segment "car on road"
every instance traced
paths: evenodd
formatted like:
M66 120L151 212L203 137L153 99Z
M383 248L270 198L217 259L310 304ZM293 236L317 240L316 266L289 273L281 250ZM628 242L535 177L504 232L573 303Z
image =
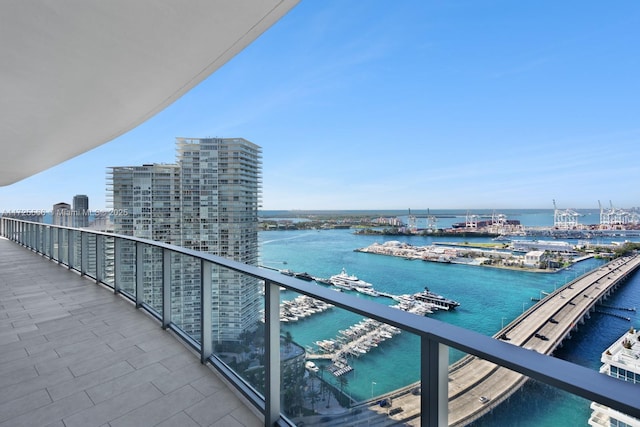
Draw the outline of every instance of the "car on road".
M388 414L391 416L395 415L401 412L403 412L403 408L401 407L397 407L392 409L391 409Z
M485 396L480 396L479 401L484 404L488 402L489 400L489 398Z

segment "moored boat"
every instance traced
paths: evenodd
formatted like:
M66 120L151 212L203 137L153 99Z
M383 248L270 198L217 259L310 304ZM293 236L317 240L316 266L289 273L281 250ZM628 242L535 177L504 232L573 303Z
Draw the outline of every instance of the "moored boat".
M439 308L450 309L454 309L460 305L460 303L456 301L446 298L444 296L431 292L426 286L423 292L417 293L413 295L413 299L418 301L427 302L432 304Z
M373 285L360 279L356 276L347 274L346 270L347 269L343 268L341 273L336 275L331 276L329 280L332 285L341 288L349 290L353 290L357 288L372 288Z
M309 273L305 272L295 272L297 273L293 273L293 276L299 279L301 279L307 281L313 281L314 279Z

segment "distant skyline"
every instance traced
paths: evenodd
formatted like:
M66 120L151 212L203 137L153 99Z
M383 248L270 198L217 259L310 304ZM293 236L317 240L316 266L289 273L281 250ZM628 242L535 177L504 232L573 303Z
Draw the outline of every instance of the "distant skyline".
M263 210L490 209L553 208L553 199L561 209L598 209L598 202L624 209L639 206L640 102L640 3L634 1L604 2L419 1L389 2L376 1L348 2L332 1L304 1L235 58L167 109L132 131L98 148L8 187L0 187L0 211L23 209L49 209L57 202L71 203L75 194L87 194L93 209L106 209L106 171L107 167L174 162L176 137L203 137L244 138L263 148Z

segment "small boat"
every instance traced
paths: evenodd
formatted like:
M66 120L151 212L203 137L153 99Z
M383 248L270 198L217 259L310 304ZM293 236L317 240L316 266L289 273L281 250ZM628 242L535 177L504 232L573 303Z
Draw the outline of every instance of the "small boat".
M379 294L380 293L372 288L371 288L356 287L355 290L360 293L367 295L376 297L381 295Z

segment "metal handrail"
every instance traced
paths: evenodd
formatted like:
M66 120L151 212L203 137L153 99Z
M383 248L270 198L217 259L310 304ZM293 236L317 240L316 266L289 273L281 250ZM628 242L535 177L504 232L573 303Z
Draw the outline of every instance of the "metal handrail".
M30 222L2 217L1 235L39 252L45 251L34 242L41 241L34 236L36 230L55 230L70 230L85 235L107 236L112 238L160 248L166 253L176 253L200 259L204 268L211 265L220 266L265 281L265 352L266 360L265 395L262 401L239 376L231 371L212 356L211 340L203 337L200 342L210 343L203 346L182 334L183 339L200 351L202 361L211 363L219 369L239 391L251 398L258 409L265 413L265 425L274 425L280 418L280 370L278 361L279 353L279 291L280 287L324 301L346 310L392 325L421 337L421 424L425 426L447 425L447 350L451 347L481 358L557 388L599 403L640 419L640 396L638 385L618 380L579 365L519 347L467 329L430 318L417 316L388 306L316 286L271 270L245 264L217 256L155 241L110 233ZM171 325L165 317L171 311L165 309L158 316L165 328ZM61 262L53 257L53 244L50 238L48 251L50 259ZM207 295L207 282L203 280L203 295ZM79 269L72 262L69 258L69 268ZM150 311L143 303L137 306ZM79 271L85 273L83 264Z

